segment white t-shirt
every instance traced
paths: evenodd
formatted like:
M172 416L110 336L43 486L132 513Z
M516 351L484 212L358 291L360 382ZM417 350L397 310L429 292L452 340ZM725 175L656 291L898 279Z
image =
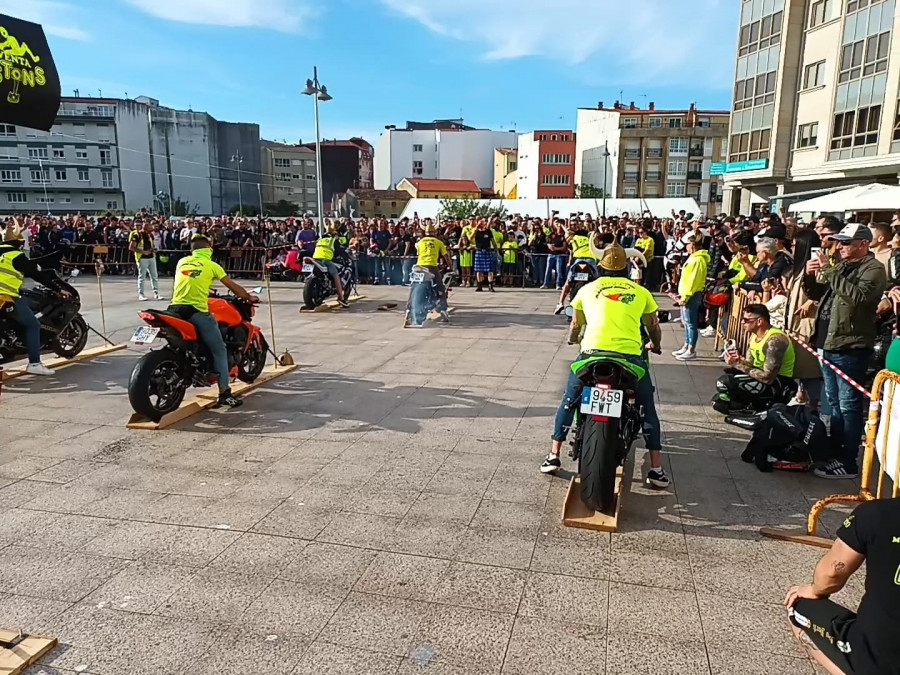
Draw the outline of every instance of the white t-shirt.
M772 326L780 329L784 329L785 323L785 318L784 314L787 301L787 296L782 294L772 296L770 300L764 303L770 314L770 322Z

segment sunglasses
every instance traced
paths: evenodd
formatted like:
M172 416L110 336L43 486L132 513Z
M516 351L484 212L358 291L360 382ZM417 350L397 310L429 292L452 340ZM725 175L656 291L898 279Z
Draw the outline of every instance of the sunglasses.
M759 319L761 317L752 316L750 317L742 317L742 323L750 323L755 321Z

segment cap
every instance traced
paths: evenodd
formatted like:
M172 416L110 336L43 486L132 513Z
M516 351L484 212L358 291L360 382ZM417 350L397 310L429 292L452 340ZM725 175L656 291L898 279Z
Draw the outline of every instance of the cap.
M857 223L850 223L845 226L838 234L832 235L832 239L839 241L849 241L854 240L871 242L873 238L871 230L865 225Z
M782 240L787 239L787 232L785 226L780 224L773 224L758 233L758 237L768 237L773 239Z

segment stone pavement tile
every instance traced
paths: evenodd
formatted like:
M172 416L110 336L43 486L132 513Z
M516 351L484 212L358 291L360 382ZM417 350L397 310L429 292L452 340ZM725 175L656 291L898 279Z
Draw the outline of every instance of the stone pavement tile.
M814 675L815 670L811 661L805 657L791 657L764 652L732 650L718 645L709 645L707 649L711 671L712 675L769 675L773 673L787 673L799 675Z
M204 569L199 571L180 587L174 590L155 612L160 615L181 618L192 621L223 622L235 622L247 608L272 582L272 578L228 574L215 570Z
M351 499L356 491L352 488L313 480L304 484L298 484L295 491L291 495L288 500L298 506L326 509L337 511L343 508Z
M448 520L468 524L474 516L481 502L481 496L476 494L443 494L432 492L422 492L407 512L407 517L426 517L438 520Z
M552 536L546 536L542 534L538 535L530 567L531 571L552 573L598 579L608 579L610 572L609 538L601 537L579 541Z
M427 615L428 605L420 602L351 592L320 634L318 639L352 648L359 648L397 656L408 656L417 632Z
M35 456L22 455L0 463L0 477L19 480L33 476L48 468L57 464L61 461L56 458L50 458Z
M24 505L30 508L60 513L69 513L114 518L139 518L153 502L163 497L165 493L144 491L138 489L108 488L85 485L80 479L67 484L59 485L27 481L30 484L47 486ZM11 486L6 490L15 488L19 483Z
M208 564L206 568L219 570L225 573L255 575L271 577L278 576L291 562L297 558L309 542L304 540L266 535L248 532L244 534Z
M374 457L356 462L346 462L339 460L332 462L316 473L314 477L309 481L313 485L325 484L333 486L339 486L351 489L365 484L381 467L382 463L379 458Z
M254 630L267 634L299 635L312 640L328 622L347 595L347 591L334 588L320 587L307 581L300 583L278 579L273 582L246 610L240 618L241 625L251 625Z
M502 670L503 675L593 675L604 672L607 648L607 636L605 628L518 616L516 620Z
M270 675L287 675L293 672L309 645L309 640L297 636L257 633L243 626L238 628L220 627L220 634L207 652L189 666L186 672L192 675L243 675L254 672Z
M298 480L265 473L259 473L245 480L228 498L238 501L247 501L252 502L272 499L276 500L289 498L297 492L299 485Z
M204 566L223 551L241 535L235 532L131 521L123 521L106 533L93 539L82 549L84 553L130 559L139 559L177 565L200 567Z
M239 501L230 497L226 498L203 497L178 494L170 494L154 502L149 508L143 519L152 522L241 531L246 531L275 509L281 503L279 499L250 502Z
M529 573L519 610L519 616L524 616L603 627L607 626L609 597L608 581L541 573Z
M19 543L38 548L48 548L75 551L82 548L95 538L108 532L118 524L116 520L64 514L58 515L37 512L33 512L42 516L45 522L36 524L28 534L24 535L18 539Z
M377 555L375 551L353 547L326 543L312 542L292 558L288 560L287 564L280 574L281 578L298 582L306 582L334 593L345 593L350 591Z
M771 565L751 561L743 562L730 561L725 563L717 559L697 558L692 555L692 566L694 582L698 593L727 597L741 598L763 602L777 603L783 599L787 588L778 578Z
M661 592L660 589L617 582L611 582L609 592L609 632L625 633L642 631L652 626L652 633L665 638L684 641L702 639L703 635L695 593L668 589Z
M415 555L419 555L450 559L454 557L462 545L468 531L466 524L457 520L444 520L440 512L436 516L426 515L414 515L410 513L402 519L397 527L385 542L383 548L390 551Z
M485 494L485 499L525 504L543 507L548 493L551 481L548 477L535 471L531 459L527 457L528 465L527 473L520 469L515 471L506 471L506 464L501 464L491 481Z
M803 656L804 652L790 631L785 608L780 604L755 602L743 599L723 598L702 594L698 598L707 645L722 645L738 651L753 650L788 656Z
M102 467L103 463L90 461L72 460L65 460L29 476L30 480L64 484L85 476Z
M0 585L14 593L69 602L79 601L127 566L127 561L112 558L74 553L54 554L45 549L31 549L29 554L40 561L30 574L20 575L15 584L10 586ZM2 552L5 559L10 553L11 546Z
M484 528L470 527L461 537L458 548L453 556L455 560L465 562L521 569L527 569L531 563L535 545L535 535L522 532L495 528Z
M443 576L433 595L433 601L439 603L512 614L517 612L525 584L526 574L521 571L492 566L475 565L466 563L453 563Z
M70 607L73 603L62 601L45 599L29 596L0 593L0 625L5 628L22 627L26 632L37 633L45 631L49 621L61 614Z
M626 508L620 516L620 531L611 534L611 549L614 555L617 551L645 552L652 551L687 554L684 530L680 522L674 522L658 518L630 517Z
M513 616L480 610L436 605L431 605L427 610L411 644L408 656L411 660L416 661L427 655L429 659L463 668L466 673L499 673L508 643L514 621Z
M660 550L641 553L627 550L618 550L612 554L609 574L611 581L628 583L659 588L692 591L694 587L695 569L693 576L689 557L685 554L668 552Z
M652 634L655 630L652 624L644 625L645 633L635 631L619 632L610 631L608 640L606 674L611 675L711 675L704 644L699 640L676 639Z
M350 648L323 642L313 642L290 675L395 675L401 662L401 657L377 653L357 648Z
M0 537L14 541L26 538L33 532L58 520L58 515L19 508L9 508L4 511L0 511ZM4 493L0 492L0 497Z
M742 563L766 563L768 559L759 535L758 531L753 539L740 537L736 538L725 536L702 536L694 534L686 534L687 547L692 559L695 559L702 564L713 562L725 563L729 562Z
M336 513L331 509L300 505L297 500L284 502L252 527L253 532L294 538L313 539L320 534L331 521Z
M177 566L159 563L134 561L85 598L83 602L101 608L106 608L139 613L153 613L157 607L189 581L197 572L197 568Z
M383 549L386 542L389 541L401 519L395 518L347 512L339 512L334 515L329 523L316 538L316 541L357 546L376 549Z
M380 552L353 588L359 592L425 601L432 599L438 586L446 576L451 564L449 560L384 552Z
M421 493L421 489L396 486L383 488L367 485L361 489L364 497L349 500L344 506L343 511L401 518L408 512Z
M524 504L490 500L486 498L481 501L470 527L499 529L504 531L532 535L538 531L542 515L542 505Z

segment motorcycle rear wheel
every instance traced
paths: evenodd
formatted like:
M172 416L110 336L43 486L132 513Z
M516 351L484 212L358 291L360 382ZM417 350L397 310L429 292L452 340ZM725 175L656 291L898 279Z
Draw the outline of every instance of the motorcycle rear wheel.
M160 349L146 353L133 368L129 381L128 392L130 404L135 412L153 421L158 421L165 415L178 409L184 398L188 384L182 377L178 355L169 349Z
M60 357L70 359L80 354L86 345L88 338L88 326L83 318L80 314L75 316L72 320L57 336L52 346L53 352Z
M311 309L320 306L325 300L328 294L328 288L326 282L321 277L313 276L308 277L305 284L303 293L304 303L306 307Z
M580 484L580 495L583 502L594 510L610 515L614 513L616 501L615 488L615 481L622 441L619 436L618 423L614 421L606 422L596 422L590 417L586 417L583 422L579 462Z

